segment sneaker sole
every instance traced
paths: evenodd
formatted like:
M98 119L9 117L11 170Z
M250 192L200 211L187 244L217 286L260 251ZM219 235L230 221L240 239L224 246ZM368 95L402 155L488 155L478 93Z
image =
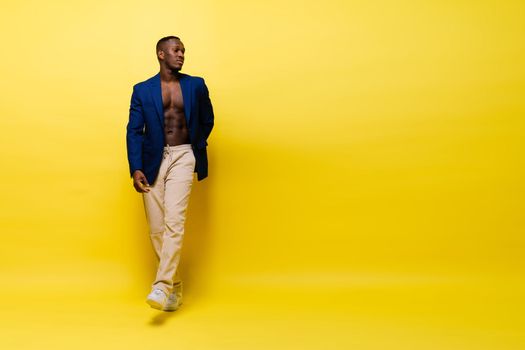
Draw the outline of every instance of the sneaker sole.
M163 309L163 305L158 302L154 300L147 299L147 303L153 308L160 310L162 310Z
M172 312L178 310L182 304L182 301L180 304L175 307L168 307L170 308L166 307L161 310L163 311Z
M178 310L178 306L177 308L166 308L162 309L162 311L169 312L173 312L177 310Z

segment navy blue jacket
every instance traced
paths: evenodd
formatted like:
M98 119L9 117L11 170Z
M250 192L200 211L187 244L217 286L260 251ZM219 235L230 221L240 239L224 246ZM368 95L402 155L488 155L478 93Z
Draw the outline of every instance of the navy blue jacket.
M158 174L163 155L163 149L165 145L164 136L164 113L160 77L160 72L154 76L134 85L130 105L126 139L130 176L138 169L144 173L150 186L154 183ZM203 78L180 73L180 80L186 120L189 132L190 141L196 160L195 172L199 181L207 177L208 173L207 147L207 139L214 125L214 114L207 87Z

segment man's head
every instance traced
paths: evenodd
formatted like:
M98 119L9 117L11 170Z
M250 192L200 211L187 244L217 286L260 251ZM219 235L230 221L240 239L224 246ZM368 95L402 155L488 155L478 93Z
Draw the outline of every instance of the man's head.
M157 43L156 48L156 52L159 63L162 66L173 71L179 71L182 67L184 60L185 49L183 44L179 38L175 36L167 36L160 39Z

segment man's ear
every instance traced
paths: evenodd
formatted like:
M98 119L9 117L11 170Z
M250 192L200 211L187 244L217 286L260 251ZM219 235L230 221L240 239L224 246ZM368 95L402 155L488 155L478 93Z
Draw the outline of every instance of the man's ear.
M164 59L164 52L161 50L160 49L157 53L158 59Z

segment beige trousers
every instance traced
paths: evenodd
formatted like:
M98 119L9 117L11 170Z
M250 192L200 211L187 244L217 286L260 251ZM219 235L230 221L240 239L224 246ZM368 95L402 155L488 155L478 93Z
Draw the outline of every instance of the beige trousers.
M150 237L158 262L158 267L156 277L152 287L163 290L167 294L176 291L181 294L182 284L178 267L180 259L184 233L185 220L193 179L195 164L195 158L190 143L174 146L165 146L158 176L153 184L150 184L150 191L142 194L145 208L146 216L150 231Z

